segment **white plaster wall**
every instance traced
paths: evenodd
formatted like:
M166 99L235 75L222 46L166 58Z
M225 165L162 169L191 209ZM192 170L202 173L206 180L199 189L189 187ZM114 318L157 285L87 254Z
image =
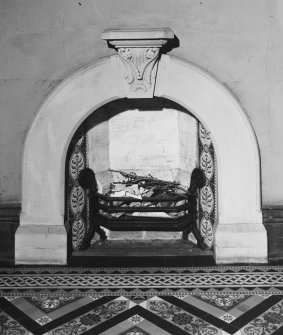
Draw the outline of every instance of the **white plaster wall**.
M105 55L115 54L114 50L108 49L101 40L101 32L107 28L156 27L171 27L180 41L180 46L169 53L192 61L214 75L232 91L246 111L254 129L259 143L261 157L262 201L264 205L283 203L283 188L279 187L283 179L283 151L282 140L283 70L282 66L283 52L283 2L279 0L236 0L232 1L222 0L143 0L134 3L130 0L110 0L106 1L92 0L71 1L67 0L10 0L0 0L0 143L0 202L21 202L21 157L25 135L42 103L46 97L57 84L78 68Z

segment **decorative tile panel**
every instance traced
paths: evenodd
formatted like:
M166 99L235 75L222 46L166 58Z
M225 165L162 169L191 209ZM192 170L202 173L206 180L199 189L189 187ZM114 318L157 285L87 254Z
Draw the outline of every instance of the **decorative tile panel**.
M90 226L88 218L88 203L85 190L78 183L79 172L87 166L86 148L87 142L87 137L83 124L77 131L73 137L70 144L67 155L66 165L66 184L65 221L68 221L71 227L72 233L72 244L73 250L79 250L85 248L89 229L90 231Z
M17 268L1 269L0 277L3 282L0 286L5 293L0 295L0 334L7 335L69 335L92 334L111 335L174 335L178 334L209 335L278 335L283 333L283 296L282 267L250 266L229 267L157 268L115 268L103 269L87 268L83 269L62 267L46 268ZM182 282L188 280L187 276L191 275L191 284L196 285L196 291L190 291L188 286L183 289L183 295L176 289L181 283L175 276L184 275ZM19 281L27 288L20 293L14 293L15 300L7 299L7 290L10 286L14 290L20 292ZM277 293L262 297L262 287L266 285L266 291L270 290L272 284L280 289ZM86 293L86 287L98 288L95 301L92 295ZM159 281L155 295L150 297L148 293ZM121 293L125 288L125 282L130 294L127 297ZM206 289L202 287L203 280L210 283ZM168 295L168 290L175 285L175 289ZM116 288L116 293L110 291L111 286ZM208 277L217 276L215 282ZM38 304L31 306L31 299ZM48 289L54 293L46 295ZM247 294L243 294L240 290L246 290ZM46 310L42 311L42 302ZM33 292L27 290L29 286ZM56 287L61 289L56 292ZM68 301L73 304L68 306ZM133 289L129 290L131 284Z
M205 172L206 180L206 185L200 190L199 199L199 227L201 235L204 237L206 245L210 248L214 247L213 246L214 235L213 226L216 220L217 211L216 208L217 203L216 202L217 198L216 187L216 160L215 153L212 141L210 136L210 132L198 121L198 137L199 167Z

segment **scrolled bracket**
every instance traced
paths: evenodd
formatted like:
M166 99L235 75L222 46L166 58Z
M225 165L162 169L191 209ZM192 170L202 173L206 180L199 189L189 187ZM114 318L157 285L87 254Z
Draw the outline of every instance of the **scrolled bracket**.
M107 40L107 43L115 47L124 66L125 72L125 77L128 89L128 98L152 98L154 94L154 90L158 66L158 63L160 56L161 47L166 44L168 40L174 38L174 34L170 28L165 28L161 29L124 30L107 30L103 32L102 39Z
M159 55L159 48L119 48L118 52L120 57L122 61L125 66L126 72L125 78L129 86L131 92L139 94L139 93L144 94L152 90L156 75L156 67Z

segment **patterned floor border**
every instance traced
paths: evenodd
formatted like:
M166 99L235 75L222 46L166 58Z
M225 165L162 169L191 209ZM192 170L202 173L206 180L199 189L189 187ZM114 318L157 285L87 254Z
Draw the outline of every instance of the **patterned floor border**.
M62 296L67 295L80 296L84 295L91 296L108 296L117 295L130 296L181 295L199 295L204 293L214 295L238 295L242 294L249 295L262 294L281 295L283 291L283 266L218 266L216 267L199 267L165 268L161 267L143 268L78 268L56 267L27 267L5 268L0 269L0 293L1 297L44 295Z
M0 334L11 335L128 335L259 335L283 335L283 267L277 266L217 266L219 267L165 268L79 268L55 267L28 267L0 268Z

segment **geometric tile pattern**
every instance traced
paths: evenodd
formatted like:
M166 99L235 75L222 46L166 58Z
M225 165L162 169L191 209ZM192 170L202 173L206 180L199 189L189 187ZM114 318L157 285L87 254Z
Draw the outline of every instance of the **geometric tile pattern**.
M45 315L45 316L42 317L36 320L35 321L41 325L43 325L51 321L52 321L52 319Z
M243 295L221 295L221 296L214 294L215 295L211 295L201 294L203 295L198 295L197 298L204 301L209 302L211 305L216 306L220 309L225 310L225 311L230 309L237 305L241 302L247 299L247 296Z
M209 274L205 275L201 274L168 274L133 274L127 275L113 274L100 276L95 274L83 275L63 275L57 276L45 275L37 276L39 275L3 276L0 277L0 286L8 288L13 287L25 288L30 287L43 288L52 286L57 288L96 287L114 287L118 285L120 287L160 287L164 285L170 287L224 287L245 286L247 287L256 285L261 286L279 285L283 287L283 274L276 273L270 274Z
M143 318L138 315L135 315L130 318L128 320L135 324L137 324L144 320Z
M118 335L151 335L140 328L136 326L134 327L129 329L124 332L123 332Z
M26 298L26 300L35 305L46 313L53 311L76 300L78 298L71 296L60 296L56 297L40 296L33 296L29 298Z
M0 297L0 334L22 335L27 334L41 335L45 334L52 335L72 334L145 335L165 334L222 335L232 334L243 335L276 335L283 334L283 294L264 298L258 295L248 296L233 307L228 313L220 308L200 299L198 305L196 297L189 295L184 298L171 296L156 296L148 298L139 303L123 296L111 296L98 298L94 301L84 296L74 302L72 308L66 309L66 305L41 317L44 321L39 324L37 316L43 311L37 309L34 305L29 305L29 301L21 296L11 301Z
M68 298L72 295L80 295L84 293L88 295L102 294L109 295L116 293L125 295L133 293L138 293L150 296L158 293L165 288L164 294L176 294L176 289L180 292L189 290L194 294L198 294L198 289L213 289L213 288L225 290L230 289L231 295L240 291L244 294L254 294L254 287L258 288L257 293L268 294L281 294L283 287L283 267L221 267L199 268L170 268L98 269L93 268L79 269L54 268L42 270L34 268L35 269L2 269L0 272L0 296L10 296L22 294L25 296L31 295L32 297L39 289L42 295L51 295L56 293L60 296L64 295L65 291L69 293ZM224 304L231 301L231 297L226 302L213 300L215 304L220 303Z
M33 289L28 282L27 296L22 290L18 295L15 281L13 295L0 296L0 335L75 335L86 334L99 335L225 335L229 334L240 335L283 335L283 297L282 286L279 278L283 268L275 267L229 267L215 268L174 268L140 268L135 271L131 269L78 269L58 268L54 269L38 268L0 270L2 276L15 278L17 270L17 277L31 276L34 278L43 276L55 278L56 286L60 281L61 276L64 284L64 289L46 287L40 288L36 285ZM124 276L140 276L140 282L145 275L180 274L203 276L214 274L220 275L220 270L224 274L230 274L234 270L235 281L227 288L213 286L181 288L171 287L172 283L166 280L163 285L153 290L149 287L140 287L116 288L113 294L107 287L102 287L101 291L89 294L84 285L74 293L74 287L67 288L65 276L87 276L95 274L99 283L105 283L103 276L114 276L113 282L118 279L115 275ZM279 283L272 282L274 287L266 287L252 286L250 277L248 287L244 288L239 287L239 274L253 274L256 284L261 273L265 276L269 274L278 275ZM115 285L120 285L118 280Z

